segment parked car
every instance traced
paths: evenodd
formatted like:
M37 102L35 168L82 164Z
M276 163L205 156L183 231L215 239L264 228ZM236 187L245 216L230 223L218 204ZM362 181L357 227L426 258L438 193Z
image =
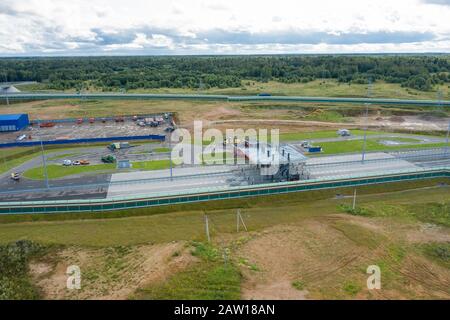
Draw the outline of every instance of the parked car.
M77 160L72 163L75 167L76 166L81 164L80 161L77 161Z
M20 179L20 174L16 172L15 172L11 173L11 174L10 178L15 181L19 181Z
M79 161L80 165L88 165L91 163L87 160L81 160Z
M71 166L72 165L72 161L70 160L63 160L63 166Z
M17 143L18 142L19 142L25 139L26 139L27 136L24 134L21 135L16 138Z
M339 129L337 132L337 134L343 137L346 136L350 136L351 134L349 130L347 129Z
M301 146L301 147L306 148L310 147L311 145L309 141L302 141Z

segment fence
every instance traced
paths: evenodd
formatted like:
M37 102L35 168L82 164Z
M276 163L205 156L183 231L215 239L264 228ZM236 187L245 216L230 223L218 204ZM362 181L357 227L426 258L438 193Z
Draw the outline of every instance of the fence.
M37 100L60 99L92 99L96 100L101 99L132 100L198 100L215 101L219 100L224 101L278 101L301 102L328 103L368 103L388 105L406 105L429 106L435 106L439 105L445 107L450 107L450 101L446 100L439 101L435 100L390 99L374 98L339 98L317 97L289 96L229 96L225 95L191 94L118 94L111 93L91 94L48 93L15 93L13 94L1 94L0 99L19 100Z
M110 142L114 141L143 140L152 140L165 141L165 135L144 135L142 136L122 136L99 138L94 138L72 139L51 140L41 141L34 141L20 142L4 143L0 144L0 148L19 147L27 147L41 145L58 145L80 143L87 143Z

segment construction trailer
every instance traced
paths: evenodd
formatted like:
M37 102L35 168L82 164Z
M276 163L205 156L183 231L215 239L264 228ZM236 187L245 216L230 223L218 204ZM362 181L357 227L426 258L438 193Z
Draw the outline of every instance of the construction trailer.
M0 132L4 132L17 131L21 130L29 126L30 123L29 118L27 114L2 114L4 115L0 115Z

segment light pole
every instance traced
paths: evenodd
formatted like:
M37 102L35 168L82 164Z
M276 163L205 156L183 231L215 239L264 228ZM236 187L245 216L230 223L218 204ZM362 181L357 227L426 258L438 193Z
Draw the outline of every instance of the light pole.
M48 177L46 163L44 150L43 145L42 138L40 141L42 157L44 171L45 183L47 189L49 188Z
M169 158L170 174L170 179L172 182L173 176L173 172L172 159L172 155L171 138L172 134L169 130L168 134L169 142Z
M5 92L6 102L9 107L8 89L7 91L7 75L6 73L4 74L5 78Z
M442 104L442 97L443 95L441 90L440 89L437 93L438 109L438 111L441 111L445 113L445 109ZM444 153L446 157L449 150L449 139L450 123L450 119L449 121L446 136L444 152Z
M366 148L367 140L368 119L368 117L369 103L365 103L365 108L366 106L365 113L365 122L364 134L362 152L362 163L364 163L365 159ZM369 77L368 84L368 88L367 95L369 99L371 96L371 87L372 83L370 78Z
M48 190L49 187L48 174L46 164L46 162L44 150L42 138L43 137L39 136L41 151L43 165L44 177L45 181L45 185ZM38 128L39 128L41 122L38 118L37 121ZM37 129L38 131L40 130L38 129Z
M450 121L449 119L448 129L447 127L446 142L445 154L446 156L449 151L450 146L449 145L449 141L450 125Z

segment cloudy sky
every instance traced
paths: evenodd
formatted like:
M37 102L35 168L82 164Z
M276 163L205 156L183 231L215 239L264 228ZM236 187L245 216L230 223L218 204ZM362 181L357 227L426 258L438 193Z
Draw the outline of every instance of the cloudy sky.
M199 54L322 53L429 52L450 52L450 0L241 0L33 0L0 0L0 56L52 55Z

